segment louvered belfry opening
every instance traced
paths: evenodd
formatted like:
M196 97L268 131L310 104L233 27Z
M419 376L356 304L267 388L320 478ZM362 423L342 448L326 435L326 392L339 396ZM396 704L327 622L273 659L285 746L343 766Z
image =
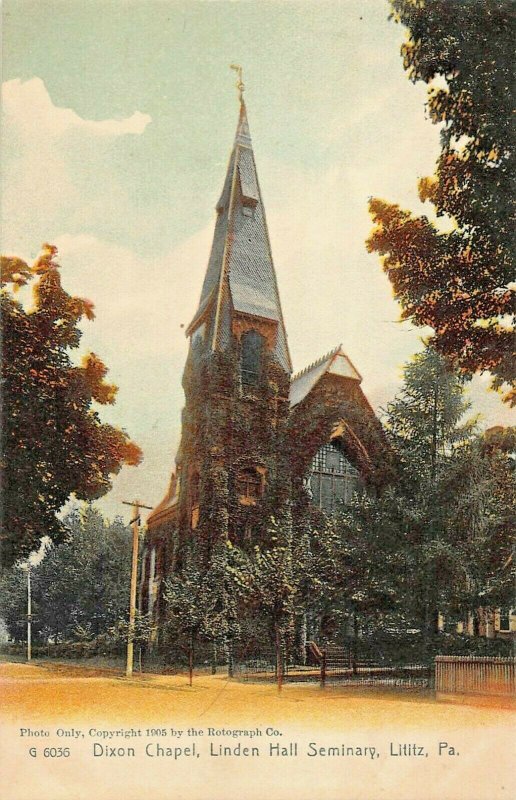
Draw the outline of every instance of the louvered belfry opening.
M262 353L264 345L264 337L255 330L251 330L243 334L241 342L241 376L242 384L249 385L256 385L260 382Z

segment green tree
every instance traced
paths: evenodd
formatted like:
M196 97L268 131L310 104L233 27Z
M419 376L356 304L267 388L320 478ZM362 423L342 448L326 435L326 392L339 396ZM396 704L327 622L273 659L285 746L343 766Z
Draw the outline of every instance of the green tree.
M251 584L250 605L251 610L258 611L268 619L272 636L274 641L276 660L276 672L278 688L281 691L283 680L283 668L286 646L293 638L296 589L295 580L299 573L293 569L293 555L292 528L288 514L282 513L280 518L271 518L267 530L267 546L256 546L251 561L252 580Z
M189 680L192 686L196 644L200 641L211 642L213 646L219 643L226 647L228 658L228 672L232 675L232 663L233 641L240 634L239 611L250 590L251 576L247 558L243 552L233 547L228 540L215 543L207 565L194 542L183 551L181 570L167 578L165 589L169 634L180 647L188 654Z
M94 318L91 302L68 295L61 286L56 248L46 244L42 254L31 268L19 259L2 257L2 290L0 298L3 321L3 377L2 438L3 507L0 549L0 562L4 568L38 548L41 538L46 535L56 542L62 541L67 530L56 514L73 492L78 499L91 500L104 495L111 486L111 477L119 472L123 464L138 464L141 458L140 450L123 431L101 422L94 404L114 403L116 387L105 382L106 368L94 353L86 355L79 366L73 364L70 352L79 346L81 335L78 325L82 317ZM33 282L33 307L28 311L15 299L13 292L28 282Z
M462 381L442 357L430 345L405 367L403 387L399 395L387 407L385 424L395 450L399 458L399 479L396 491L400 500L400 521L405 540L406 568L411 578L408 588L414 613L429 643L438 630L439 613L448 595L456 591L456 544L457 534L453 522L458 497L454 482L450 478L459 455L475 435L476 419L463 419L470 406L465 398Z
M513 559L516 498L515 466L516 428L494 428L475 438L459 452L450 468L447 480L442 487L444 496L449 493L453 495L454 501L447 517L447 536L454 539L453 555L455 564L455 593L447 598L448 602L442 611L449 612L452 619L464 620L470 615L478 622L480 609L493 611L497 607L514 605L515 564Z
M447 233L440 229L425 216L416 216L380 199L371 199L370 209L375 225L367 247L383 256L383 265L403 310L402 316L434 330L433 344L459 369L469 374L479 371L491 371L495 389L515 382L515 361L513 357L514 328L508 321L514 318L514 297L509 287L514 278L513 241L514 217L514 136L512 132L514 61L511 57L515 33L514 5L506 0L459 0L391 0L394 20L408 27L408 40L402 47L403 64L411 80L428 83L428 111L431 121L441 126L441 151L434 176L419 181L420 200L432 202L437 216L448 220ZM506 391L505 400L515 402L514 391Z
M127 619L129 599L128 594L132 550L130 533L120 519L106 524L99 512L86 506L82 511L74 510L63 520L68 534L66 540L58 545L47 544L43 559L31 568L33 608L33 631L35 642L44 642L51 638L54 642L93 638L105 633L122 619ZM17 640L25 640L26 610L26 572L16 565L5 572L0 593L0 612L5 619L10 635Z

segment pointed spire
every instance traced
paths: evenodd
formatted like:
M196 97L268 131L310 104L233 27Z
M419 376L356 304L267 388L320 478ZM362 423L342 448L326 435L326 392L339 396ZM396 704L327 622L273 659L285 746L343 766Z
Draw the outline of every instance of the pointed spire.
M239 144L251 148L252 146L246 108L244 100L241 98L240 105L240 111L235 140L235 144Z
M234 312L264 319L277 324L277 334L274 352L279 362L287 372L291 372L291 365L265 216L252 147L246 108L242 95L241 68L231 65L239 74L237 85L240 103L239 116L234 143L222 192L216 207L218 213L210 257L198 309L186 332L190 336L204 321L212 349L225 349L231 338L231 320Z

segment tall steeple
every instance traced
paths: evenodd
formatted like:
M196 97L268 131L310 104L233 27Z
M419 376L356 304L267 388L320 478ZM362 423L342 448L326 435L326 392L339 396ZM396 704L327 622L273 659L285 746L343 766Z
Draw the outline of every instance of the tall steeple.
M192 335L204 325L204 338L212 350L223 350L229 345L237 318L255 319L269 325L274 331L272 353L286 372L292 371L263 204L260 191L245 104L242 95L241 75L239 82L240 105L238 123L233 147L222 192L216 207L217 217L210 257L198 308L187 330L187 335Z

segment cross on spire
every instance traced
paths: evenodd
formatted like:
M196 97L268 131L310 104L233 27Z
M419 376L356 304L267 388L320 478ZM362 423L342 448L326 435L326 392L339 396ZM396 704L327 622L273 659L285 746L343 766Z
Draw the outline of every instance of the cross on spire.
M243 94L245 86L242 79L242 73L243 71L241 66L237 64L231 64L229 67L237 73L237 78L236 87L238 91L239 95L239 99L242 104L243 101Z

